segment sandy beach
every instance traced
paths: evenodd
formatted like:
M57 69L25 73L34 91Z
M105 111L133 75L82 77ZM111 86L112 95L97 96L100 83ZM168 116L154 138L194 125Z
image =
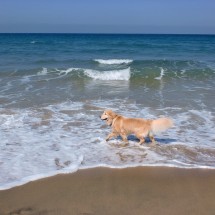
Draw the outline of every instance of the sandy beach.
M206 169L186 169L158 167L139 167L137 168L116 169L102 168L97 168L84 170L80 170L76 173L65 175L60 175L32 182L24 185L0 192L0 214L3 215L9 214L13 215L17 214L34 215L38 214L43 215L51 214L72 215L101 215L105 214L116 215L122 214L129 215L149 214L147 215L162 214L168 215L177 214L196 214L210 214L214 214L215 208L215 171Z

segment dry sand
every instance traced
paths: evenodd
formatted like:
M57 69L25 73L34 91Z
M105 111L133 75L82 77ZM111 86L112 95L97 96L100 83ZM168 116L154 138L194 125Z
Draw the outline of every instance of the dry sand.
M81 170L73 174L64 175L60 175L36 181L4 191L0 191L0 215L8 214L13 215L69 215L101 215L105 214L112 215L186 215L202 215L215 214L215 170L197 169L185 169L157 167L140 167L136 168L118 169L98 168L85 170Z

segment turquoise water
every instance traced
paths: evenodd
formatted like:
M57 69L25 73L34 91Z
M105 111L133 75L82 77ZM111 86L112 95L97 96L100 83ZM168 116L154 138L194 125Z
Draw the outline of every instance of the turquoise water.
M211 35L117 35L83 34L0 34L0 133L1 137L0 146L0 188L4 189L46 176L75 171L80 168L86 168L98 166L107 166L117 168L121 168L129 166L175 166L185 168L215 168L215 98L214 94L215 86L215 36ZM120 138L111 140L108 144L104 141L105 137L110 131L98 117L106 107L126 116L135 117L141 117L150 119L165 116L171 117L175 123L175 127L164 133L156 136L158 146L152 147L147 139L145 146L139 146L138 141L133 135L129 137L129 147L122 147Z

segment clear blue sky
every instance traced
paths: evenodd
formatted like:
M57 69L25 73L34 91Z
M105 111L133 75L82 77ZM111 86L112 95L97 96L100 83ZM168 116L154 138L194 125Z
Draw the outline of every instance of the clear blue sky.
M188 33L215 34L215 0L0 0L0 32L53 32L108 33Z

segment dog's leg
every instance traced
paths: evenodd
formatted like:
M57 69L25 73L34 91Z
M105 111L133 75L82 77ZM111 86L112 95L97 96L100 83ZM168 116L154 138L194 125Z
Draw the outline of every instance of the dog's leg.
M152 143L155 143L156 142L153 135L149 135L149 137Z
M128 140L127 139L127 135L125 133L121 133L120 135L125 143L125 146L129 144Z
M154 144L155 146L156 142L154 138L153 133L150 131L148 135L152 143L153 146Z
M106 137L106 141L107 141L113 137L117 137L118 136L117 133L113 132L111 133Z
M145 138L142 137L138 139L140 140L139 143L141 145L145 142Z
M144 135L140 134L136 134L136 135L139 140L139 144L142 145L145 141Z

